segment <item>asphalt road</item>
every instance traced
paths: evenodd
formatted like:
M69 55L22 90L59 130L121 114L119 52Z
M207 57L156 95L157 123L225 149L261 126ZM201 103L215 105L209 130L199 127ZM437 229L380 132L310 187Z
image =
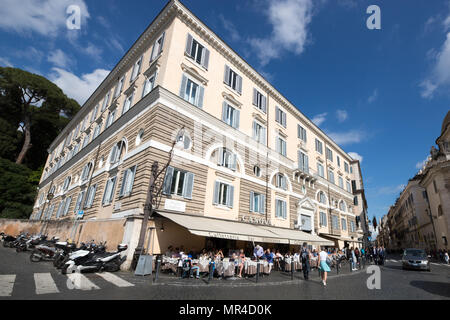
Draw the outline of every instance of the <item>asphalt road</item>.
M421 300L428 299L435 300L450 299L450 265L431 264L431 272L402 270L398 257L390 257L380 269L380 289L368 289L367 282L370 275L366 270L338 275L330 274L327 286L323 286L319 280L317 273L313 273L310 281L304 281L298 273L293 281L286 275L275 275L267 277L257 284L252 280L229 281L215 280L209 285L206 281L189 279L184 280L163 276L158 284L152 284L150 277L137 277L129 272L86 274L68 277L62 274L52 266L51 262L32 263L29 259L29 253L16 253L14 249L4 248L0 246L0 300L47 299L61 299L66 300L85 299L92 300L99 299L174 300L178 299L197 300L213 300L217 299L234 300L250 299L255 300L265 299L276 300L307 299L362 299L377 300L414 299Z

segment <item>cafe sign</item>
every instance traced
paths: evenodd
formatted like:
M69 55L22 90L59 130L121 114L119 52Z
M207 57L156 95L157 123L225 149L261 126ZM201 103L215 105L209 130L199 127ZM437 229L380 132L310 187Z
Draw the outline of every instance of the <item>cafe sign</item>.
M253 224L264 225L271 226L273 225L270 220L263 217L245 216L241 216L240 219L240 221Z

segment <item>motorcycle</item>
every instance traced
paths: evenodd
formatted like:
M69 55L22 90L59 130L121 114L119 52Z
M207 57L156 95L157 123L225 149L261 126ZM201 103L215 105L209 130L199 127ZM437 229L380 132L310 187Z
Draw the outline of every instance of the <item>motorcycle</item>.
M5 247L11 247L10 244L14 242L17 238L13 236L4 234L2 235L3 245Z
M81 245L79 249L76 248L76 244L74 243L70 243L66 241L67 242L58 242L54 245L59 249L57 253L56 253L54 257L53 264L57 269L60 269L65 263L68 259L71 253L77 250L84 250L88 247L83 243L81 243Z
M49 241L42 244L37 245L30 255L30 261L34 262L38 262L44 260L48 261L52 261L55 257L55 256L59 249L57 247L53 246L58 238L54 237Z
M70 260L65 263L61 271L62 274L68 274L78 272L82 273L87 272L97 272L101 271L114 272L119 270L121 265L125 259L121 257L121 252L127 250L128 246L125 244L119 244L117 247L117 251L112 253L106 252L101 253L97 253L86 250L80 250L71 255Z

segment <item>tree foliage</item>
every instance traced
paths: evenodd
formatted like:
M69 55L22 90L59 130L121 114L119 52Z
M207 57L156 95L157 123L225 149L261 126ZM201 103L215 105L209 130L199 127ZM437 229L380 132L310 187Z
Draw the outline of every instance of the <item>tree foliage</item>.
M0 125L8 123L0 128L0 156L20 164L22 163L35 170L43 164L47 157L47 149L50 144L80 108L79 104L74 100L67 97L59 87L44 77L16 68L0 67Z

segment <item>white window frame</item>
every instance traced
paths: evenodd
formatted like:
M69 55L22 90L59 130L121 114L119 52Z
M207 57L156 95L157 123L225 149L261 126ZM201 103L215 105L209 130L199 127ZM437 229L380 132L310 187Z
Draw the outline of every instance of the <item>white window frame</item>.
M115 186L117 178L117 176L113 176L108 179L106 184L105 186L105 190L103 195L102 204L104 206L106 206L112 203L113 199Z
M135 165L131 167L130 167L124 171L123 175L122 184L120 190L119 196L121 197L125 197L130 195L132 191L136 172L137 166Z

